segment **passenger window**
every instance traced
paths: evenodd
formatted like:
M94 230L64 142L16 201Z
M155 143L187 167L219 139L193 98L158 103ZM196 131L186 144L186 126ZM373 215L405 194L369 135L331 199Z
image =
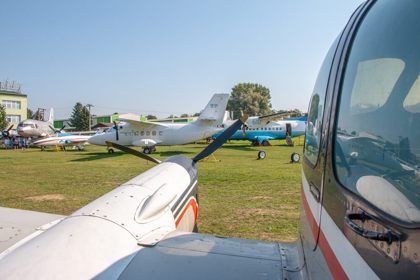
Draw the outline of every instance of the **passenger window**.
M146 136L150 136L150 131L146 131Z
M304 156L314 167L318 160L320 146L323 118L324 106L330 71L335 52L338 42L338 37L330 48L322 65L315 84L308 111L308 118L305 139Z
M159 136L162 136L163 135L163 131L159 131Z
M155 136L156 136L156 131L152 131L152 135Z
M141 136L144 136L145 134L145 132L143 131L141 131Z
M345 69L341 92L334 142L334 168L337 179L345 187L366 201L402 222L420 224L420 219L420 85L419 79L420 73L420 48L410 48L406 46L420 46L420 37L416 31L420 29L418 14L420 2L412 1L416 7L399 11L403 16L389 20L384 13L369 13L360 27L352 45ZM397 2L394 8L400 8Z

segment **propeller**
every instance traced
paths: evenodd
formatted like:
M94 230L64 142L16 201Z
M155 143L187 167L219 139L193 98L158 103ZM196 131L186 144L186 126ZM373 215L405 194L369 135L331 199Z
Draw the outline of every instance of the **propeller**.
M248 117L247 115L244 115L225 130L209 145L192 159L193 162L197 162L210 155L221 146L244 124ZM161 161L141 152L128 147L111 142L106 141L106 144L120 150L133 155L153 162L157 164L161 163Z
M106 144L120 150L130 154L134 155L143 159L151 161L157 164L161 163L161 161L150 156L141 152L125 146L115 143L107 141L106 140Z
M119 133L118 126L116 122L117 121L113 121L114 125L114 129L116 130L116 141L119 141Z
M13 127L13 125L12 125L7 129L2 131L2 135L4 138L8 138L10 135L10 131Z
M53 133L61 133L66 126L67 125L63 125L60 129L55 129L53 126L49 125L49 128L55 132Z

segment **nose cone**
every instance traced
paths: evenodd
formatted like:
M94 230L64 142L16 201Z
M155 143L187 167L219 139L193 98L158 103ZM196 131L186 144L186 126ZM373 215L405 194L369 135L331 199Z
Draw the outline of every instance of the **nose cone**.
M107 141L106 138L106 134L104 133L100 133L102 134L97 134L92 136L88 139L88 143L95 145L106 145L105 141Z
M17 132L19 136L26 137L27 137L31 136L30 131L30 127L22 127L18 126L17 128Z

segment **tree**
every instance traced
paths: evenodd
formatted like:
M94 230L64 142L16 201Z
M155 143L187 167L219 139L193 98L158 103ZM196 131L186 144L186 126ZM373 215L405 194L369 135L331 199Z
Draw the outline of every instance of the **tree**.
M35 115L31 109L27 108L27 119L34 119L34 115Z
M185 118L189 117L189 114L181 114L180 116L181 118Z
M88 109L79 102L77 102L73 108L72 117L71 115L70 122L71 126L75 127L76 130L83 131L89 130L89 113Z
M239 83L232 88L230 99L229 98L227 109L233 112L234 118L239 118L243 114L248 114L249 116L266 115L272 113L271 104L271 100L270 91L268 88L256 83Z
M1 104L0 106L0 130L2 130L7 129L8 125L8 123L6 117L6 113L5 109Z
M157 117L153 115L150 114L146 116L147 121L148 120L157 119Z

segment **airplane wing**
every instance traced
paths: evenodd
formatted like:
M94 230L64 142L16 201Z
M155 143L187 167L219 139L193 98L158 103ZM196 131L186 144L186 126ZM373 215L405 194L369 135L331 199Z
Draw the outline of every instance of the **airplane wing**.
M148 127L167 127L167 125L163 123L154 122L144 121L139 121L128 119L121 118L117 120L123 122L128 123L134 126L143 128Z
M258 241L233 238L226 238L202 234L184 233L175 231L154 246L143 248L130 256L128 261L120 260L124 267L117 279L136 279L140 276L145 279L263 279L302 279L296 243L290 244ZM115 272L116 263L96 277L106 279Z
M64 216L46 213L0 207L0 257L2 252L31 235L43 232L45 230L55 222L61 220Z
M258 117L261 122L268 123L271 121L275 121L285 119L283 118L288 118L292 117L301 116L301 115L295 112L283 112L281 113L276 113L262 116Z

